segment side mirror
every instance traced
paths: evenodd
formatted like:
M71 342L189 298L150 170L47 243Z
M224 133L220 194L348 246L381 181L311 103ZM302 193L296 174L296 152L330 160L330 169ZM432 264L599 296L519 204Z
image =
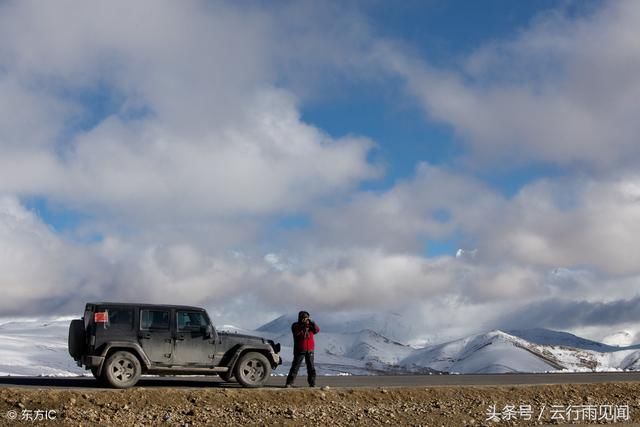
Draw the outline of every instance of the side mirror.
M213 337L214 333L213 326L209 324L210 325L204 326L202 328L205 339L209 339Z

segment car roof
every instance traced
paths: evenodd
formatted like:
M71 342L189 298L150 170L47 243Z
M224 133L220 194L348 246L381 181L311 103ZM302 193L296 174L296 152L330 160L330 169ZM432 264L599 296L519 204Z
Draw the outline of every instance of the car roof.
M160 304L142 303L120 302L88 302L87 304L98 306L109 306L130 307L153 308L171 309L186 310L205 311L205 309L200 307L183 305Z

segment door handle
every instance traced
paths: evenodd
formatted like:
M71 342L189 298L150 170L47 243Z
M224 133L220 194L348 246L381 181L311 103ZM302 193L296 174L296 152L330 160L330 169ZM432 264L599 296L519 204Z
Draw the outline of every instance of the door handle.
M176 336L176 341L183 341L185 340L184 335L180 335Z
M141 334L138 336L142 339L151 339L151 334L149 333L143 333L145 334Z

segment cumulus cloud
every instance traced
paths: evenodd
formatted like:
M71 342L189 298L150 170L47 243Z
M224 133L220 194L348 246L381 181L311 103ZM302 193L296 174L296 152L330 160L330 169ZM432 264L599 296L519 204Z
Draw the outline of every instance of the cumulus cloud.
M394 251L422 250L426 238L440 239L449 237L461 229L468 231L477 231L485 227L483 223L489 218L495 217L505 201L501 196L478 180L444 168L422 163L417 166L415 175L409 179L398 182L389 191L361 193L356 195L346 206L342 205L337 208L322 208L313 213L314 222L321 231L317 235L319 239L328 239L332 244L355 245L365 245L373 247L382 247Z
M0 302L0 313L12 315L55 312L69 307L69 301L82 296L97 294L98 285L106 278L99 263L82 249L64 241L45 225L31 212L25 209L14 196L0 196L0 286L4 296Z
M318 313L408 311L412 314L406 320L422 325L413 337L405 338L425 342L459 336L489 327L514 328L526 318L526 326L569 328L597 323L604 309L615 304L632 307L623 301L638 284L636 279L614 280L584 270L556 269L548 273L545 268L512 262L495 263L476 258L445 256L436 258L369 247L317 248L311 252L299 252L293 260L282 254L271 253L262 257L236 252L214 254L186 242L181 244L143 245L114 237L89 245L66 242L12 198L3 199L2 238L4 258L2 286L10 291L10 300L2 309L5 314L26 314L46 311L71 312L88 300L107 299L163 302L170 296L172 301L209 307L217 320L253 326L268 319L267 313L280 313L301 305ZM559 322L571 309L579 311L586 306L593 308L574 322ZM610 310L617 312L610 322L630 322L633 310ZM585 295L595 299L620 298L597 308L595 301L576 305ZM251 315L239 315L238 307L255 307ZM566 303L551 305L549 295Z
M243 301L259 301L263 307L283 311L304 301L308 308L328 313L335 310L400 309L417 301L457 300L460 304L473 305L499 297L502 301L518 297L514 292L508 292L521 282L525 286L530 278L517 271L490 270L482 266L473 266L450 256L431 260L417 255L360 248L304 254L303 261L290 262L273 253L261 259L250 255L234 252L213 255L190 244L152 245L141 246L112 236L87 246L63 240L12 197L2 201L2 243L3 255L2 286L10 292L2 311L6 314L25 314L76 309L88 300L115 299L161 302L170 296L173 301L207 306L230 315L225 306ZM251 319L263 313L257 312Z
M207 254L188 244L175 245L141 246L112 237L90 245L83 245L63 239L44 223L32 212L23 207L15 197L3 196L0 200L0 284L5 296L0 303L2 315L32 315L48 313L79 313L86 301L105 300L130 300L156 302L178 301L189 304L207 305L221 309L246 295L269 272L266 265L233 254L214 256Z
M472 177L423 163L412 178L400 182L385 192L359 194L348 204L319 210L314 217L314 229L295 235L299 245L310 251L328 247L336 248L334 253L313 265L306 264L301 275L291 277L290 283L305 284L298 292L314 288L314 294L323 294L322 289L335 296L334 300L314 299L319 304L360 307L382 301L386 304L406 304L418 299L456 298L459 313L469 306L500 306L496 314L551 297L578 302L586 297L593 301L626 300L638 287L638 273L634 236L640 210L637 192L637 178L632 174L604 179L541 179L525 186L513 197L504 197ZM473 256L426 258L423 247L432 239L455 238L462 235L471 245ZM388 271L390 276L379 277L374 274L379 268ZM314 259L313 254L304 253L303 259ZM403 276L397 271L414 272ZM506 320L499 327L510 327ZM399 265L392 260L404 259Z
M503 258L508 254L514 260L532 265L550 268L555 266L578 267L585 266L608 275L618 276L635 275L640 273L635 237L639 231L640 209L638 189L639 181L636 175L628 175L622 178L596 180L590 179L555 181L544 180L524 187L503 212L501 220L488 229L483 238L483 247L492 257Z
M640 49L638 26L640 7L636 1L622 1L607 4L593 12L577 18L557 11L541 16L511 39L487 43L462 60L462 67L448 69L436 68L422 59L403 52L390 42L381 42L375 56L393 72L405 77L409 92L418 97L430 117L451 125L471 149L474 157L506 168L539 162L571 168L580 167L595 171L606 171L613 167L635 167L640 157L637 137L640 126L635 118L640 113L637 99L640 93Z
M385 248L392 251L420 251L429 240L463 236L461 244L476 250L472 260L493 265L520 265L551 270L558 267L577 268L585 267L604 274L621 277L640 273L635 240L640 222L640 183L636 174L626 174L604 178L543 178L526 185L514 196L507 198L471 176L454 172L445 168L422 164L411 179L399 182L388 191L377 193L361 193L345 206L319 209L313 216L319 232L304 237L304 241L329 241L334 245L362 245Z
M66 7L7 2L3 4L0 40L1 66L0 84L10 96L2 98L3 121L16 124L4 128L0 143L5 150L0 167L0 191L44 195L87 210L104 211L152 220L237 215L266 215L303 209L308 203L352 189L359 181L377 176L378 170L366 161L373 142L353 136L335 139L300 120L295 94L276 85L274 58L282 57L278 14L269 15L257 7L241 11L228 4L204 5L199 3L177 6L170 3L114 3L108 7L74 3ZM77 124L99 101L99 90L109 91L116 100L88 130ZM24 110L15 106L33 107L34 116L24 117ZM65 12L74 9L73 17Z
M260 257L236 257L229 252L238 246L252 253L263 227L276 215L304 212L321 200L339 198L365 180L379 175L380 169L366 160L375 142L353 135L337 139L300 120L298 96L281 83L286 79L293 81L296 68L305 68L303 61L332 63L331 67L341 67L344 56L317 32L321 25L297 26L314 12L310 5L285 5L267 9L255 4L240 8L231 3L177 5L170 2L116 2L106 5L70 2L53 6L27 2L5 2L0 5L0 173L0 191L11 195L13 210L31 219L15 229L16 216L6 216L3 249L17 258L6 272L2 283L16 292L24 312L43 310L39 297L52 301L59 297L65 307L46 304L47 310L60 312L87 299L129 299L164 300L178 289L185 289L185 302L211 304L226 299L240 301L271 272ZM84 244L65 240L21 204L18 199L36 195L67 209L87 213L90 220L81 226L101 233L103 241ZM298 49L290 52L284 42L292 39L294 33ZM30 260L44 266L38 273L30 271ZM42 249L33 235L51 244ZM13 305L0 308L8 313Z
M0 314L73 313L88 299L112 299L179 302L207 306L215 318L249 327L300 305L323 314L395 310L410 313L411 332L424 342L459 336L488 327L544 326L573 328L599 323L613 325L636 320L632 299L640 271L634 236L640 234L640 180L632 168L640 158L637 141L640 85L637 36L638 8L634 2L616 2L574 20L559 13L542 16L512 39L482 45L453 69L440 69L375 35L354 12L302 3L266 9L255 4L243 9L232 3L111 2L107 4L3 2L0 13L0 192L9 195L0 199L0 285L9 295L0 306ZM356 135L333 137L301 119L301 105L312 90L343 74L359 80L399 75L432 118L452 125L470 151L468 163L437 166L419 162L415 174L382 191L357 191L363 181L380 176L381 170L368 160L376 142ZM567 176L535 180L509 198L473 175L477 160L505 161L504 168L543 163L563 166ZM88 227L99 231L103 240L86 243L65 239L19 201L33 195L91 215ZM310 227L282 233L277 241L264 242L264 231L275 217L301 213L310 217ZM470 256L425 256L432 241L456 241ZM565 300L549 313L543 310L551 297ZM562 321L563 312L576 313L576 321Z
M66 184L60 191L63 198L72 200L82 197L79 201L143 215L147 218L169 215L198 217L239 215L261 215L301 210L310 201L336 194L351 188L361 180L375 176L376 170L366 162L366 155L372 144L368 140L350 137L335 141L317 129L300 122L291 98L275 90L255 96L240 123L212 130L205 139L189 139L162 125L133 130L119 122L107 122L80 138L73 154L68 155L64 178ZM175 196L179 194L179 203L175 203Z

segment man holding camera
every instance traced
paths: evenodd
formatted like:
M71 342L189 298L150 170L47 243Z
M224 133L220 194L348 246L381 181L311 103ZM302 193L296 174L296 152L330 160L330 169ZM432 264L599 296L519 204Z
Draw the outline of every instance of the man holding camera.
M285 387L292 387L303 359L305 360L308 377L308 383L310 387L315 387L316 373L314 363L314 335L320 331L319 327L310 318L308 311L300 311L298 315L298 322L293 323L291 327L294 341L294 356L289 374L287 378Z

